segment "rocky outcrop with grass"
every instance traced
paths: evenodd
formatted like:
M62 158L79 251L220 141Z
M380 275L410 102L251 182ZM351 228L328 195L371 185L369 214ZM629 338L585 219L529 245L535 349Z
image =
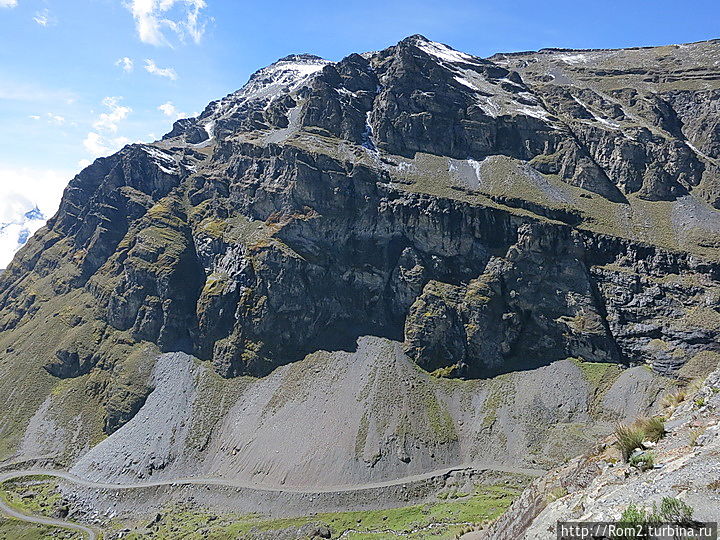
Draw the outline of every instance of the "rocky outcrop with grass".
M498 521L481 533L477 538L541 540L555 534L556 521L680 522L685 523L716 521L720 515L720 484L717 480L720 467L720 370L715 370L705 379L699 378L668 393L662 403L662 417L640 418L630 423L617 425L614 435L599 444L593 452L575 459L535 482Z

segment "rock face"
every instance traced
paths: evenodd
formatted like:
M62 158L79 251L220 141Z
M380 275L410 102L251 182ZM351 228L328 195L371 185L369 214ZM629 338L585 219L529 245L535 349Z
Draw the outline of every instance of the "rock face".
M439 376L481 378L548 365L566 358L624 365L647 364L662 374L672 374L701 353L719 353L720 302L720 144L717 42L621 51L545 51L478 58L414 35L383 51L352 55L334 64L311 55L291 55L254 74L243 89L209 105L198 117L179 121L160 142L129 145L113 156L97 160L70 182L57 215L27 243L0 278L0 325L6 385L20 365L38 361L44 368L42 387L49 390L61 378L73 380L99 403L105 433L113 432L133 417L153 387L138 347L154 347L163 352L185 352L211 364L221 377L264 376L317 350L353 350L359 336L373 335L402 342L405 353L419 366ZM28 337L42 328L49 338L38 343Z

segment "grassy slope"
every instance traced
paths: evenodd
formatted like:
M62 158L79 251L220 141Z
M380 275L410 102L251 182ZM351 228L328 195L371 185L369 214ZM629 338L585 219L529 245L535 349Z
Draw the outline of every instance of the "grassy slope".
M79 540L83 538L83 534L70 531L59 528L28 523L13 519L8 519L0 516L0 540L34 540L57 539Z
M250 533L289 532L310 524L325 525L332 531L332 538L337 538L345 532L350 531L346 538L363 539L392 537L394 532L401 533L408 538L423 538L425 529L432 525L433 537L440 539L454 539L457 532L472 525L496 518L505 511L522 490L520 484L479 487L473 494L455 494L453 499L424 504L385 510L331 513L325 513L302 517L270 520L257 515L219 518L197 510L172 508L165 513L160 521L146 527L140 528L129 534L128 538L138 540L148 538L168 539L175 538L200 538L231 539Z

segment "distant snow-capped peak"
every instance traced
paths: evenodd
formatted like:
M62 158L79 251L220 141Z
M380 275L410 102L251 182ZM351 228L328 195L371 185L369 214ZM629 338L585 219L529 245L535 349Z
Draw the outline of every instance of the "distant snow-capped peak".
M17 250L24 245L32 234L46 223L46 218L37 206L14 219L0 224L0 269L6 268Z

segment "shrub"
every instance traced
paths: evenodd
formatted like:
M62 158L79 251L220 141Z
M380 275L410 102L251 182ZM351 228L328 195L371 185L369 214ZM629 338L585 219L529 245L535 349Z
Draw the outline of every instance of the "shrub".
M613 538L613 540L627 540L641 537L635 533L634 525L643 525L649 522L650 515L645 510L637 508L634 504L630 504L622 514L619 521L623 526L624 532L620 534L616 534Z
M561 486L554 488L549 492L546 498L547 502L553 502L565 496L569 493L567 489Z
M656 510L658 521L661 521L677 523L687 523L692 522L694 510L693 508L684 502L674 497L664 497L661 502L659 510Z
M703 428L696 428L698 429L694 429L689 432L689 442L692 447L696 446L698 438L704 433L705 429Z
M664 497L661 502L659 509L655 503L651 512L637 507L631 503L622 514L619 521L624 525L628 525L630 529L635 525L646 525L652 523L660 523L665 522L687 524L692 523L694 509L690 506L676 498L672 497ZM624 534L614 536L614 540L622 540L636 538L634 531L626 530Z
M686 389L679 389L672 393L666 395L663 399L661 403L663 407L668 408L672 408L676 407L686 399L687 395Z
M617 425L615 431L616 443L625 461L627 461L634 450L640 447L644 439L644 432L640 429L631 425L632 426Z
M629 460L630 464L639 468L643 471L651 469L654 467L654 453L645 453L640 455L632 456Z
M622 514L619 520L621 523L636 524L641 523L645 523L647 519L648 515L645 510L637 508L634 504L630 504Z

